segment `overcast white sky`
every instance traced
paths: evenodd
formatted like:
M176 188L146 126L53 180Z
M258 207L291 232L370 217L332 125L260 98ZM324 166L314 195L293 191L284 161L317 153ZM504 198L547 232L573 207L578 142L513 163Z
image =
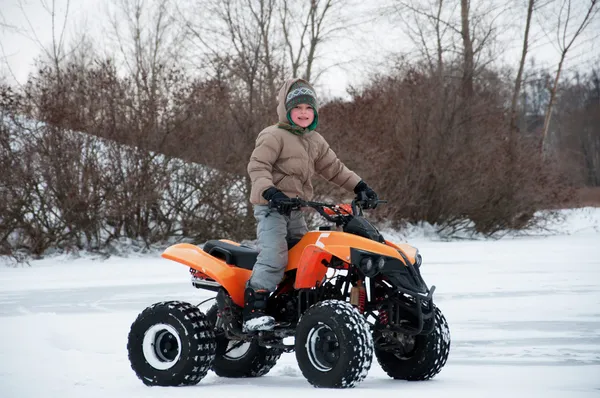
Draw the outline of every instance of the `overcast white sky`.
M366 73L375 68L392 52L410 52L414 46L397 24L383 20L366 24L349 32L344 39L328 43L323 49L328 56L321 61L320 67L330 66L340 60L347 61L344 66L330 67L317 84L323 95L344 95L347 84L360 84ZM41 54L41 45L48 46L52 43L52 21L49 13L44 7L45 2L49 7L53 0L0 0L0 22L10 27L0 28L0 76L11 82L23 83L34 66L34 59ZM111 0L71 0L67 25L67 41L84 30L101 46L107 46L102 28L107 28L106 8ZM521 45L521 30L519 26L525 19L525 0L506 0L502 3L512 2L516 5L513 11L500 17L512 27L501 33L499 45L506 50L496 61L500 64L516 65ZM545 35L542 28L551 31L552 9L548 8L536 15L531 36L533 41L531 55L536 58L538 65L544 65L551 69L555 68L558 60L558 50L550 43L555 41L554 31L551 35ZM586 69L600 59L600 13L569 54L565 67L571 69L577 68ZM354 12L366 13L368 9L380 8L391 0L364 0L362 6ZM54 0L57 12L57 24L62 24L67 0ZM477 3L485 5L497 0L473 0L474 8ZM573 0L581 5L590 0ZM55 31L60 33L60 26L55 26ZM538 0L543 4L549 0ZM558 4L561 0L550 0Z

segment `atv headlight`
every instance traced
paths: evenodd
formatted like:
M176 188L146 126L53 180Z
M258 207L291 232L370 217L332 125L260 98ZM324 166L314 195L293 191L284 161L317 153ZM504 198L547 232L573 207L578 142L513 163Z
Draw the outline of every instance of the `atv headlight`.
M356 249L351 249L351 263L356 267L366 276L371 278L375 276L381 272L387 264L387 258L378 254L362 250Z
M384 268L386 261L384 257L383 256L379 258L377 262L377 267L378 271L380 271Z
M363 273L368 276L372 273L374 269L373 264L374 266L373 259L370 257L365 257L361 260L360 264L360 268Z

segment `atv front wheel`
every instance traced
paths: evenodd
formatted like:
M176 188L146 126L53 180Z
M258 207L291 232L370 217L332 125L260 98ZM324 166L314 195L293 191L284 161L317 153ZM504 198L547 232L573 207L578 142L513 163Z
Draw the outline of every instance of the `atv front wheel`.
M315 387L336 388L352 388L365 378L371 366L373 353L373 342L369 327L364 317L349 303L337 300L327 300L318 303L308 309L302 316L297 326L295 347L297 362L305 378Z
M216 355L212 365L212 370L220 377L238 378L253 377L259 377L268 373L277 362L283 351L276 348L269 348L261 346L255 341L249 342L234 340L229 340L225 335L224 331L219 329L214 329L216 340ZM218 306L214 305L207 311L207 318L213 327L215 327L218 314Z
M376 345L375 354L382 369L392 378L413 381L428 380L440 372L448 358L451 340L449 328L446 319L440 310L434 306L435 322L434 330L427 335L408 336L400 335L395 336L393 343L402 347L393 351L383 350Z
M131 367L144 384L151 386L178 386L195 384L205 377L214 359L216 347L214 334L211 326L202 312L196 307L186 302L174 301L156 303L145 309L132 324L129 332L127 348Z

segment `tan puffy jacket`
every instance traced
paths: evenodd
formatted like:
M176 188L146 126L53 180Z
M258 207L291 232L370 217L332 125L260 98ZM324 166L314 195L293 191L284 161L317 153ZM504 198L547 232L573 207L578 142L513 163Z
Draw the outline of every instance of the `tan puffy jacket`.
M290 197L299 197L306 200L311 200L313 196L313 188L311 180L315 172L327 180L349 191L353 191L354 187L360 182L360 177L345 166L338 158L324 138L314 130L302 135L296 135L275 125L266 128L260 132L256 140L255 148L251 156L247 169L252 182L250 200L252 204L268 204L261 194L267 189L274 186ZM285 107L285 99L291 85L299 79L290 79L285 82L278 95L277 113L281 123L288 123Z

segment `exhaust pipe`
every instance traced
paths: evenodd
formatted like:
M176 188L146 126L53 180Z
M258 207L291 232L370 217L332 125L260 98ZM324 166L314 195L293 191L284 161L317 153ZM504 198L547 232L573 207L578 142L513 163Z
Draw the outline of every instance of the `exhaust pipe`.
M217 292L221 286L219 283L213 280L208 279L204 279L193 276L192 276L191 280L194 287L208 290Z

